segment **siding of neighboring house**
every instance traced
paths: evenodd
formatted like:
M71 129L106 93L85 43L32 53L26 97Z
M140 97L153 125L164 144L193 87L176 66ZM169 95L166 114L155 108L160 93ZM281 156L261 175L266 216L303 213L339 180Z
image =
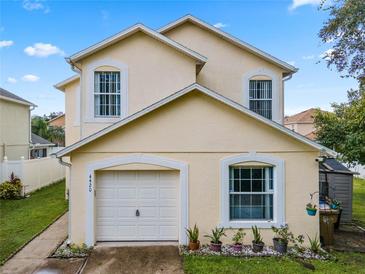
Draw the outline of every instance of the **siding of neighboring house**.
M252 73L256 76L255 80L265 80L268 78L262 76L268 74L274 74L273 84L276 83L273 87L273 92L276 87L279 95L273 99L273 109L278 110L277 118L273 112L273 120L282 124L283 122L283 84L282 79L284 71L278 67L227 41L213 33L189 22L183 24L163 34L164 35L202 54L208 58L208 61L197 76L197 82L202 85L214 90L236 102L247 106L247 102L244 98L248 92L247 88L248 76Z
M0 162L6 155L8 158L8 160L20 160L21 156L25 159L29 159L30 126L30 114L29 105L20 104L15 102L7 101L9 100L0 99Z
M60 127L64 128L65 126L65 115L63 114L49 121L48 124L50 126L56 127Z
M319 155L319 151L294 139L207 96L197 93L191 93L152 112L123 127L119 128L71 153L72 169L72 188L71 203L72 207L71 222L71 233L72 241L78 244L85 242L86 208L86 191L88 182L87 165L97 160L137 154L154 155L168 158L187 163L189 167L188 176L189 202L188 213L190 226L197 222L202 234L205 234L220 223L220 162L224 157L255 151L260 155L268 155L281 158L285 161L285 220L294 234L304 234L315 235L319 233L318 216L312 217L307 216L305 206L309 198L309 194L318 190L318 165L315 159ZM272 244L272 232L270 228L261 229L266 244ZM249 243L251 236L250 229L245 229L247 236L245 242ZM223 242L228 243L231 235L230 230L229 237L223 237ZM129 165L130 170L142 168L138 166ZM208 239L201 237L202 244L208 243ZM144 165L143 169L150 169ZM153 168L158 170L158 165Z

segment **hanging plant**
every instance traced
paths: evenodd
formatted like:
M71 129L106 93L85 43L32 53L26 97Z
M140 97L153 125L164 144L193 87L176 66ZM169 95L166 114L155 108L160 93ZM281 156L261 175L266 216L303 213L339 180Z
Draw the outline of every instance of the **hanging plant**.
M310 201L311 199L310 203L307 204L306 207L307 214L310 216L315 216L317 212L317 208L316 204L313 203L313 198L314 194L318 193L318 191L316 192L314 192L310 194Z

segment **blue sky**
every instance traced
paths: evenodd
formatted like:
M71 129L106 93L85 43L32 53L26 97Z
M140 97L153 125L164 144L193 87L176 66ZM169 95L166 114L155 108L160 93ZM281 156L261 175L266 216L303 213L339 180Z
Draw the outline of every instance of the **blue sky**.
M318 0L213 1L132 1L50 1L42 0L0 1L0 86L18 95L35 103L39 107L32 113L40 114L64 110L64 94L54 88L54 84L74 74L64 58L129 26L139 22L156 29L188 13L198 17L211 24L218 24L225 31L283 60L295 65L300 70L286 83L285 94L285 114L292 114L311 107L319 107L329 110L331 102L346 101L346 90L357 85L354 80L341 78L337 71L330 71L323 62L319 63L321 53L331 48L331 43L322 44L317 35L328 14L318 10Z

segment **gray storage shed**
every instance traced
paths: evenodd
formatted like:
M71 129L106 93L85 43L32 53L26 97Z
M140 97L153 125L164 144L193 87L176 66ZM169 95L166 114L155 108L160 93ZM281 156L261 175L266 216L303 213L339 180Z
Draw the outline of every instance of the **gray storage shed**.
M335 159L331 158L326 158L320 165L319 173L320 187L320 196L327 196L333 199L340 201L342 205L342 212L341 216L340 223L348 223L352 221L352 204L353 182L353 178L354 172L351 171L341 163Z

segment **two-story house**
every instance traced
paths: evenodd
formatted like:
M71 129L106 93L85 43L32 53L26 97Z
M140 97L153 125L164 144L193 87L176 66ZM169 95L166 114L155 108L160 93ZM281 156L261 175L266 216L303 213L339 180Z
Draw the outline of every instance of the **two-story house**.
M310 194L318 190L318 164L315 159L322 154L334 154L330 150L288 129L283 126L284 84L296 72L296 68L188 14L156 31L142 24L138 24L70 56L67 60L76 75L57 84L56 87L65 93L66 127L66 148L57 153L58 157L69 164L70 227L69 236L72 242L93 245L98 241L174 241L187 244L185 228L197 224L204 235L217 226L250 229L254 224L262 229L265 242L272 242L271 226L279 226L287 223L294 233L315 236L319 231L319 218L306 215L305 206L310 200Z

